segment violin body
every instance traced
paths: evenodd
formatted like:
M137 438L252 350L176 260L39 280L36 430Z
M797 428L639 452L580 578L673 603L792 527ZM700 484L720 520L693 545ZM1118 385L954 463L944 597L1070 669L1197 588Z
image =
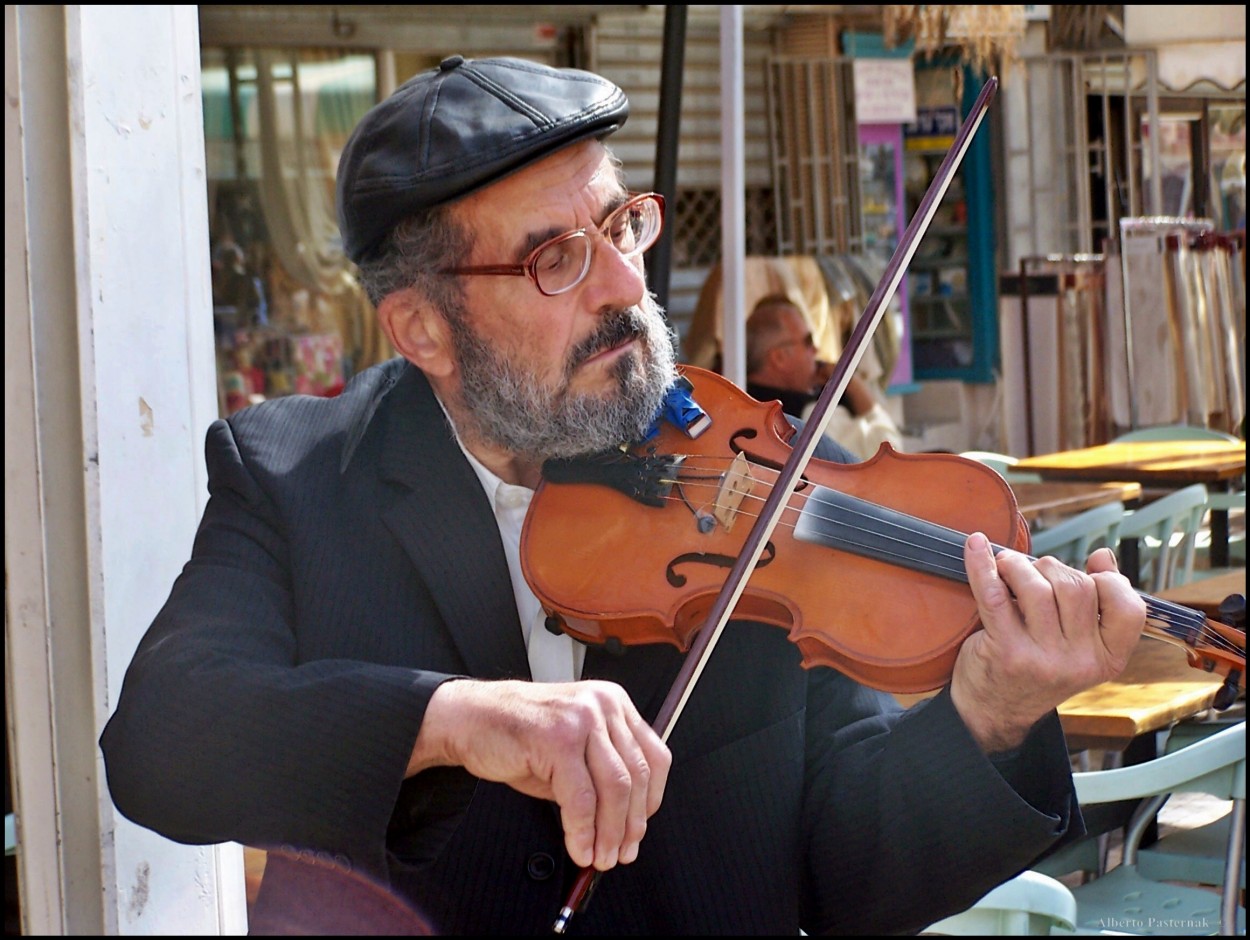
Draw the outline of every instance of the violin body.
M567 634L590 644L670 643L685 651L703 624L770 488L774 472L787 462L795 432L777 402L759 403L718 374L683 366L696 400L712 419L709 427L693 440L669 423L631 456L679 455L667 496L656 506L596 482L543 482L535 494L521 537L523 572L539 600ZM910 693L937 689L949 680L960 645L979 625L977 607L966 581L901 568L896 564L795 537L801 514L847 515L818 498L822 487L965 533L979 530L999 545L1028 551L1029 533L1008 484L988 466L951 454L900 454L885 444L875 457L854 465L811 459L736 605L733 616L783 627L802 652L803 666L830 665L866 684L889 692ZM745 464L747 477L733 476Z

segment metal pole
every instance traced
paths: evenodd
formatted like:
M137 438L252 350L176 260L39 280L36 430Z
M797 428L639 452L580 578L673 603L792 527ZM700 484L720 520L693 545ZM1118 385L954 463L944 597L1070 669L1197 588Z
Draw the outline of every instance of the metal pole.
M1134 355L1128 260L1129 221L1121 217L1119 246L1121 277L1122 281L1121 292L1124 343L1126 356L1125 365L1125 372L1129 413L1130 430L1138 428L1138 412L1136 398Z
M677 158L680 134L681 101L687 9L686 5L666 5L663 39L662 65L655 166L654 190L664 196L670 221L664 228L660 239L646 257L648 282L662 308L667 309L671 276L672 243L677 206Z
M737 5L722 5L720 23L722 127L722 254L723 266L722 317L724 357L723 374L740 387L745 387L745 227L744 182L745 178L742 8Z

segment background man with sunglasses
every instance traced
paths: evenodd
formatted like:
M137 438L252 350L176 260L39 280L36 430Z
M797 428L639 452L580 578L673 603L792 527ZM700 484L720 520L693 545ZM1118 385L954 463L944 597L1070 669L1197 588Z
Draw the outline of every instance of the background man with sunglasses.
M818 361L816 345L806 318L799 307L784 294L770 294L757 301L746 323L747 369L747 393L761 401L779 400L786 414L807 419L826 379L831 364ZM857 372L852 375L842 399L830 417L825 433L857 458L866 459L874 455L884 441L901 450L902 434L869 383Z
M1090 575L1006 551L995 558L983 536L969 537L964 559L985 627L964 643L950 688L911 712L829 668L806 670L783 629L744 621L729 624L667 742L649 726L684 661L673 646L587 647L551 632L519 566L521 524L546 459L604 452L647 436L654 421L677 415L673 338L644 281L642 252L657 239L664 206L655 195L630 195L604 139L626 119L629 106L619 88L595 75L510 59L467 61L457 55L406 83L362 119L342 155L337 183L342 235L399 358L358 375L337 399L277 398L214 423L207 434L210 498L190 560L137 652L102 743L111 794L124 815L174 839L196 844L233 840L271 850L252 930L298 932L341 921L341 895L322 887L327 869L370 879L421 912L438 934L548 933L581 865L607 871L570 933L691 934L891 933L915 929L965 906L1081 827L1055 704L1120 670L1142 628L1144 608L1108 555L1093 558Z

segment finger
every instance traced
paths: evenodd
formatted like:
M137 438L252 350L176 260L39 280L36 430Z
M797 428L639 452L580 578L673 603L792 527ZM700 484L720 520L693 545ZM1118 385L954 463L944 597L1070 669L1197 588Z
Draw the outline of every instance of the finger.
M979 607L983 627L992 632L1001 624L1006 624L1017 618L1013 596L1013 585L1002 576L1020 564L1011 556L1024 557L1005 549L996 556L988 539L983 533L970 534L964 545L964 562L971 589Z
M639 798L637 806L631 810L630 827L627 831L627 842L621 857L622 863L636 860L641 841L646 831L647 821L659 808L662 802L671 765L671 752L655 730L634 711L626 717L633 740L639 751L639 757L646 770L645 777L635 777L641 783L637 794Z
M1101 641L1112 660L1112 666L1117 674L1127 662L1145 627L1147 606L1143 597L1132 585L1124 575L1112 570L1096 571L1091 575L1096 588Z
M596 803L594 819L593 864L598 870L608 870L619 862L631 805L633 781L627 761L621 756L610 731L604 735L594 735L588 743L586 763L594 784Z
M658 733L639 716L629 719L645 755L650 772L646 804L646 813L648 818L658 811L663 798L672 760L671 752Z
M612 725L612 739L630 777L630 788L622 841L619 850L618 860L623 864L636 860L640 842L645 834L650 813L648 808L651 770L644 751L627 718L623 717Z
M574 864L583 868L591 866L595 858L596 812L597 802L594 784L583 754L579 754L574 758L561 761L552 776L552 796L559 807L567 852Z
M1118 572L1118 561L1113 550L1108 547L1102 547L1093 552L1086 561L1086 571L1091 574L1103 572Z
M1039 562L1039 567L1050 586L1051 598L1044 602L1057 616L1054 620L1058 636L1070 642L1083 643L1098 637L1098 593L1092 577L1066 565L1056 564L1043 568ZM1046 613L1044 608L1039 615L1044 618Z
M1114 551L1108 547L1103 547L1092 553L1087 560L1086 569L1094 582L1097 595L1098 616L1105 642L1109 639L1121 646L1127 640L1131 648L1145 624L1146 605L1144 598L1133 586L1127 577L1120 573Z

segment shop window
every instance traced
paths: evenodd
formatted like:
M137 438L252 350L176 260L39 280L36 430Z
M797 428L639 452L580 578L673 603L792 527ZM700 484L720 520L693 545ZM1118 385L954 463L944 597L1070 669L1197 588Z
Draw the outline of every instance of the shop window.
M1223 102L1200 99L1163 99L1157 125L1159 169L1155 170L1149 115L1139 117L1142 157L1142 189L1149 194L1154 190L1156 172L1161 203L1155 214L1167 217L1190 219L1209 219L1217 231L1234 231L1245 227L1245 102Z
M377 99L376 64L373 55L317 50L210 48L201 50L214 312L220 410L225 415L265 398L297 393L333 396L354 373L392 355L350 261L343 254L335 213L334 184L339 156L352 128Z
M1217 228L1224 231L1245 230L1246 223L1246 109L1244 101L1238 103L1212 103L1209 110L1210 118L1211 209L1209 214L1215 221Z

